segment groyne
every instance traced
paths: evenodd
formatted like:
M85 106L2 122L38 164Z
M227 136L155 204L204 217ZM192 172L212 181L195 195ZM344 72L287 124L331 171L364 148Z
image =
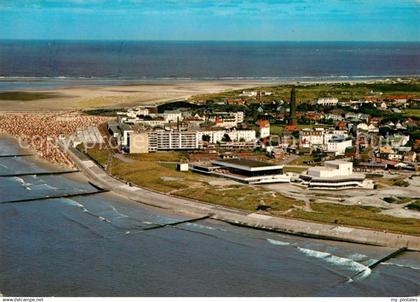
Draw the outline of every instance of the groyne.
M84 172L91 181L101 187L112 191L129 199L148 205L180 212L188 213L196 215L208 216L214 219L240 226L279 232L289 234L314 238L349 242L356 243L399 248L405 248L409 250L420 251L420 237L411 235L400 234L382 231L337 225L324 224L320 223L266 215L238 210L167 195L138 187L129 185L110 176L101 168L85 155L73 148L69 148L66 152L80 170ZM59 145L64 148L65 144L62 141Z

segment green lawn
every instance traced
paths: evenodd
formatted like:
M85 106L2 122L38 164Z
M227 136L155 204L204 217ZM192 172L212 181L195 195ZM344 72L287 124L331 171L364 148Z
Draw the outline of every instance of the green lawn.
M393 232L408 233L406 234L420 235L420 220L418 219L401 218L380 214L380 209L374 207L352 206L324 203L313 203L312 208L315 212L307 212L300 210L293 211L290 215L290 217L305 219L334 224L339 224L357 226L374 229L379 229Z
M224 180L220 178L211 177L190 172L176 172L174 162L185 158L186 154L181 152L156 153L131 155L127 156L131 161L123 161L117 158L113 157L110 173L118 178L146 188L187 198L252 212L256 211L258 205L263 204L269 206L268 213L274 216L281 216L316 221L326 223L355 226L411 234L420 235L420 220L394 217L387 215L380 214L380 209L371 207L350 206L322 203L312 203L312 212L302 210L303 202L285 196L277 192L271 191L260 186L251 186L239 184L235 185L229 184L211 184L212 180ZM90 149L88 154L104 167L108 161L108 150ZM412 204L413 209L418 207L418 202Z
M28 101L46 99L57 97L61 96L60 95L56 93L44 92L33 92L15 91L11 91L9 92L0 92L0 100L22 101Z
M307 102L322 97L334 96L342 100L359 99L365 96L376 96L383 97L395 95L420 95L420 79L411 79L409 83L325 83L301 84L296 86L297 94L297 98L299 102ZM286 84L284 85L278 85L270 87L257 87L248 90L259 90L272 92L272 96L263 96L260 101L267 102L281 99L289 101L292 85ZM243 89L239 90L233 90L225 91L220 93L200 95L191 97L190 100L194 101L213 100L222 100L225 98L236 98L242 93ZM375 94L375 92L382 92L382 95ZM374 91L373 95L370 91ZM246 97L244 99L250 99Z
M420 118L420 109L416 109L410 108L412 109L406 109L404 112L404 116L409 117L413 117Z

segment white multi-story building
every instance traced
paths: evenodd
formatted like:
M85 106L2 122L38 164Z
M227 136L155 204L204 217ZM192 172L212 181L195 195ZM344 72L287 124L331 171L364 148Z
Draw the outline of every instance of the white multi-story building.
M305 147L305 148L313 146L318 146L323 145L324 141L324 135L325 129L323 128L316 128L312 129L308 128L306 128L299 131L299 144L301 147Z
M125 146L128 147L129 153L145 153L163 150L193 150L202 148L202 141L199 132L191 131L173 131L157 130L159 131L154 131L138 133L132 132L127 133L128 135Z
M328 129L322 128L304 128L299 133L299 145L304 148L319 147L325 149L327 149L328 142L335 137L340 136L346 136L348 132L345 130Z
M164 119L166 123L172 123L180 121L182 121L182 113L178 111L164 111L163 116Z
M218 112L211 114L208 118L209 121L214 122L217 127L228 128L226 129L236 128L238 125L244 121L244 113L240 111L241 112Z
M209 136L211 138L210 139L209 143L213 143L213 144L221 142L224 140L226 135L228 135L231 141L240 142L238 141L249 142L255 142L256 140L256 131L254 130L220 130L212 131L214 130L210 130L208 131L200 131L201 137L205 136Z
M317 105L328 106L336 106L338 103L338 99L336 98L330 97L328 98L318 98L316 102Z
M123 131L123 135L121 141L122 146L131 153L142 153L153 152L163 150L194 150L203 148L203 137L207 134L210 138L210 143L219 143L224 142L227 134L231 142L246 142L250 143L256 141L256 134L255 130L234 130L230 131L226 130L208 131L177 131L173 130L169 131L163 130L157 130L138 133L132 130ZM147 142L147 147L145 146L145 142Z
M326 151L335 153L336 157L338 155L344 155L346 149L352 146L352 142L351 138L346 137L342 136L333 137L333 138L327 142L327 146Z

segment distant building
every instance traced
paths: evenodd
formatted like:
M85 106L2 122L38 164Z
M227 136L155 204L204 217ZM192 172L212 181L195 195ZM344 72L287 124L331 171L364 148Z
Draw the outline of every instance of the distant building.
M244 112L240 111L238 112L216 112L209 115L207 117L209 121L214 123L216 127L231 129L232 128L236 128L238 125L244 121Z
M256 123L259 125L260 138L266 138L270 136L270 125L269 121L265 120L260 120Z
M176 169L179 171L183 172L187 172L189 170L189 166L188 163L177 163L176 165Z
M179 111L172 110L170 111L164 111L163 116L165 122L168 123L172 123L182 121L182 113Z
M352 139L348 137L342 136L337 136L332 138L327 142L327 146L326 151L334 153L336 156L339 155L344 155L347 148L352 147Z
M319 147L326 149L329 141L335 136L347 136L347 130L326 129L324 128L306 128L299 131L299 146L303 148Z
M234 130L201 130L198 132L201 137L205 136L209 138L208 142L214 144L219 143L224 141L251 142L256 142L256 130L238 130L232 129Z
M336 106L338 103L338 99L336 98L331 97L327 98L321 98L317 99L316 103L317 105L326 106Z

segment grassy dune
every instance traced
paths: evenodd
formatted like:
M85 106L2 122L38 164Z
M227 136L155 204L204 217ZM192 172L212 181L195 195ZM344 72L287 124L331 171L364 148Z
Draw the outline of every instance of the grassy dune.
M334 96L342 100L358 99L370 95L375 96L377 92L381 92L384 94L376 96L383 97L397 95L420 95L420 79L414 79L407 83L326 83L300 84L296 85L297 93L297 98L299 102L307 102L322 97ZM278 85L280 86L266 87L256 87L255 90L268 91L274 93L270 96L263 96L260 100L267 102L281 99L288 100L290 97L290 91L293 85ZM212 100L216 101L225 99L226 98L234 98L238 97L242 90L231 90L220 93L199 95L190 98L194 101L205 100Z
M212 181L224 179L197 174L190 172L179 172L175 170L175 162L186 158L187 154L182 152L157 153L128 155L124 161L118 158L113 157L110 173L118 178L146 188L173 195L198 200L204 202L255 212L258 206L262 203L269 207L268 213L274 216L295 218L333 224L353 226L407 234L420 235L420 220L416 219L400 218L382 214L379 208L360 206L353 206L324 203L311 203L311 211L304 210L302 201L296 200L271 191L259 186L250 186L238 184L212 184ZM95 149L88 149L88 155L105 168L108 161L108 150ZM414 208L418 205L414 204Z
M30 101L46 99L60 97L60 95L56 93L44 92L31 92L15 91L12 91L8 92L0 92L0 100L21 101Z

